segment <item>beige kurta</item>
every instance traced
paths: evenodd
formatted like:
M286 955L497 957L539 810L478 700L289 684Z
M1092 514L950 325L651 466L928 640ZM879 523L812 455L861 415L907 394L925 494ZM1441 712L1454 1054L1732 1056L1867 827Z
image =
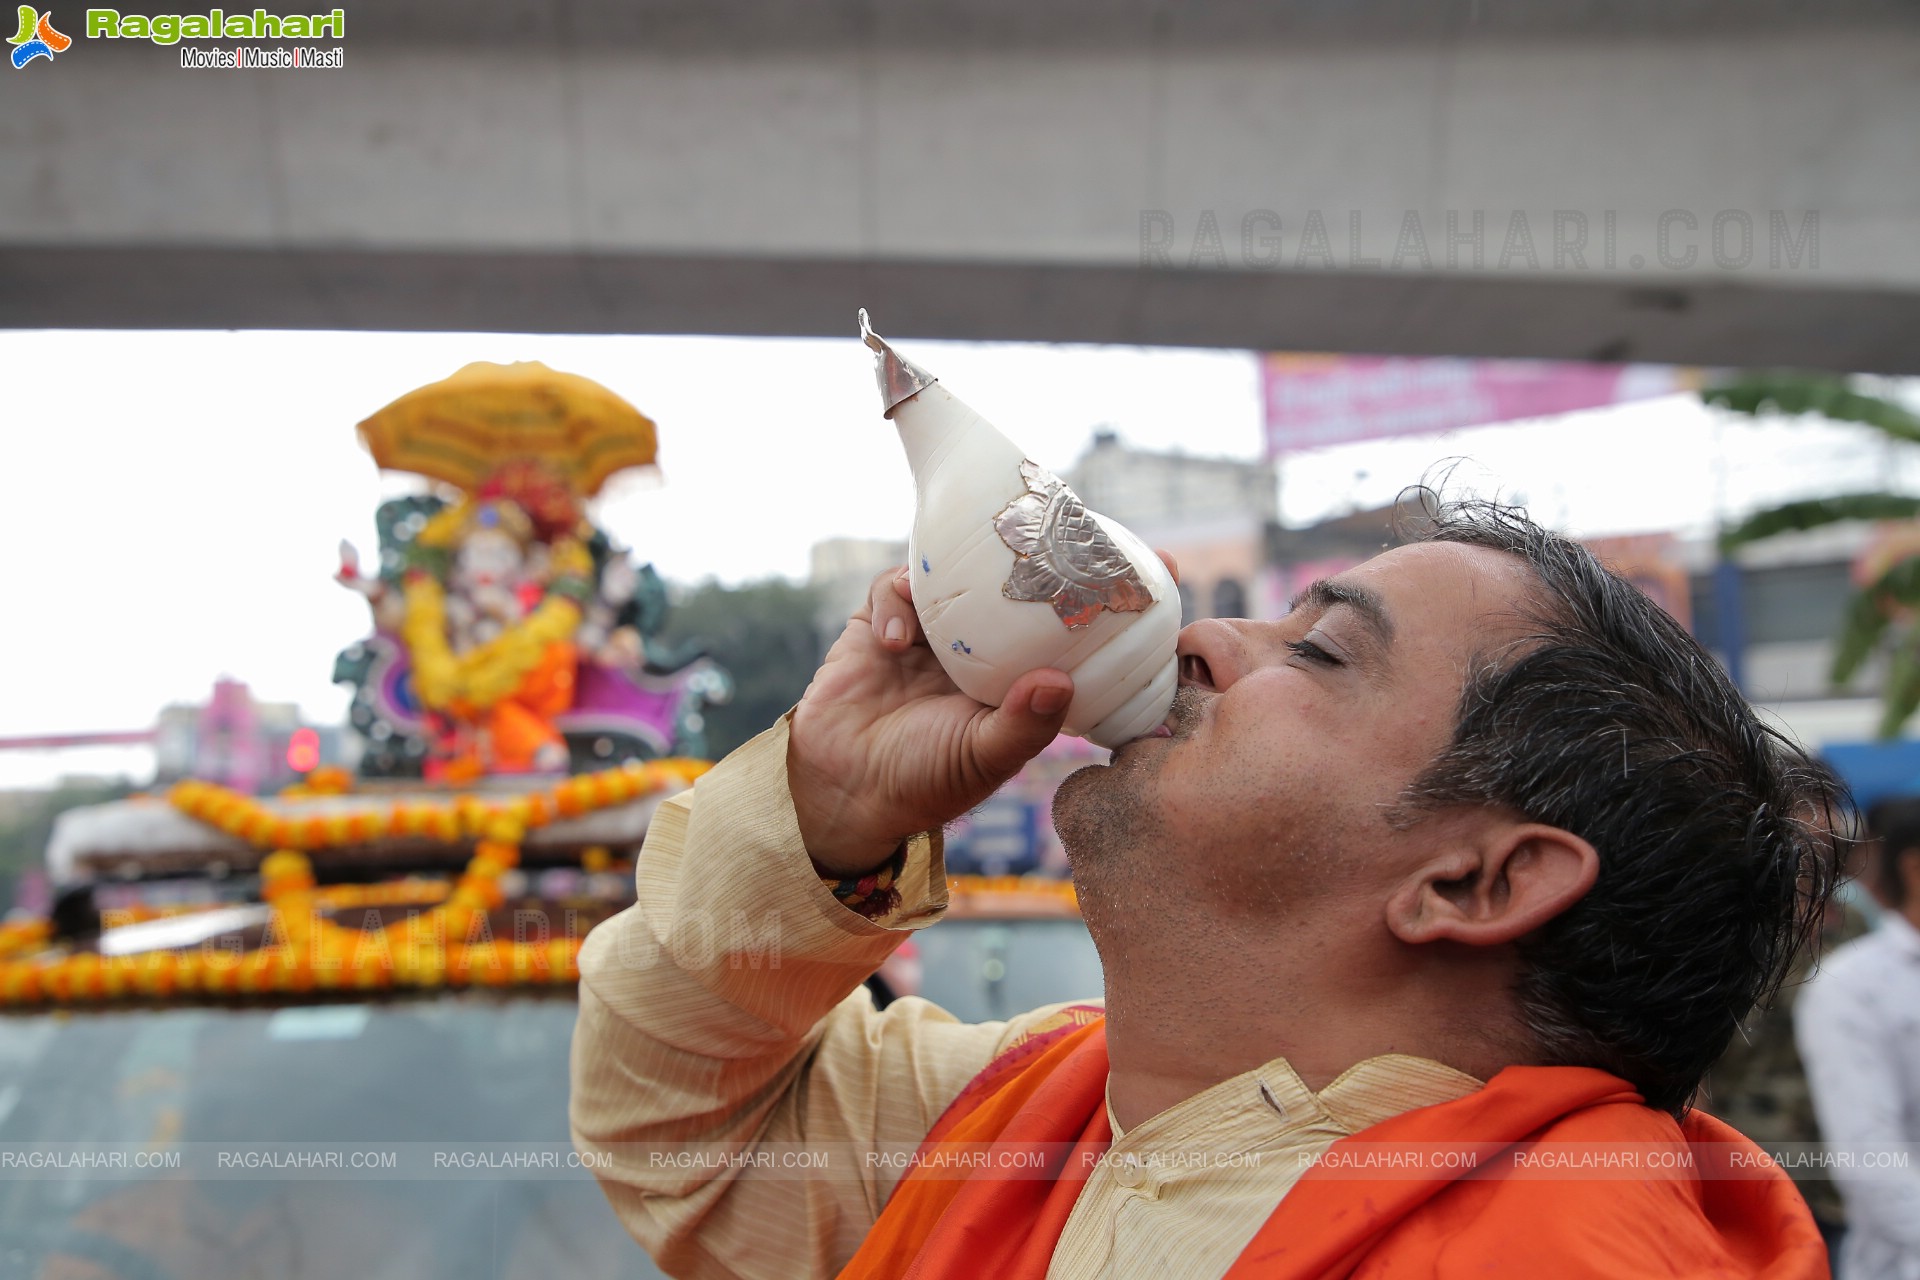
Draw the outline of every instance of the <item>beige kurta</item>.
M926 1001L905 998L878 1013L861 983L909 932L938 920L947 902L938 841L914 840L903 877L900 910L874 923L841 906L816 876L801 841L786 780L785 720L658 808L639 865L636 905L591 932L581 955L580 1016L573 1049L572 1123L577 1147L611 1164L596 1171L626 1228L675 1276L832 1277L850 1257L904 1171L901 1162L971 1077L1053 1008L999 1023L962 1024ZM1316 1154L1337 1139L1402 1111L1466 1095L1480 1082L1435 1062L1395 1055L1361 1062L1316 1096L1281 1059L1219 1084L1121 1134L1079 1197L1051 1264L1055 1280L1112 1275L1219 1277ZM802 1150L818 1152L828 1167L803 1167Z

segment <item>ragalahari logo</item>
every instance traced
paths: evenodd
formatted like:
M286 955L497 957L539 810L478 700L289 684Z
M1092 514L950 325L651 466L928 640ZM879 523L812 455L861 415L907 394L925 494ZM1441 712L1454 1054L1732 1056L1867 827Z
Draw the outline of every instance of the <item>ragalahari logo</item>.
M51 10L43 14L28 6L20 6L18 10L19 20L18 34L8 41L15 46L10 57L14 69L22 69L34 59L42 57L52 60L55 54L66 51L72 45L72 39L56 30L51 23Z

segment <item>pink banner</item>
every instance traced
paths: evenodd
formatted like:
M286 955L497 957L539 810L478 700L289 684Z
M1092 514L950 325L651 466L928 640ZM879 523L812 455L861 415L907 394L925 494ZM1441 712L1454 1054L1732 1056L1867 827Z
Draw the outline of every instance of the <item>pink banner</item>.
M1383 437L1440 433L1460 428L1563 413L1685 391L1697 385L1695 371L1661 366L1437 358L1366 357L1277 353L1263 357L1267 458L1288 452Z

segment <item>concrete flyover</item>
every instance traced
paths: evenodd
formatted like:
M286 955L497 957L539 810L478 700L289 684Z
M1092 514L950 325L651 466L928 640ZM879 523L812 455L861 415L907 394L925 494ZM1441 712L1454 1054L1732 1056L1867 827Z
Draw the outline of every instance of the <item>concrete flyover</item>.
M174 46L80 38L54 61L0 69L0 325L17 327L294 327L845 335L863 303L897 335L1557 357L1920 372L1920 19L1907 0L1350 0L1062 0L824 0L799 6L777 0L342 0L348 17L342 69L189 70Z

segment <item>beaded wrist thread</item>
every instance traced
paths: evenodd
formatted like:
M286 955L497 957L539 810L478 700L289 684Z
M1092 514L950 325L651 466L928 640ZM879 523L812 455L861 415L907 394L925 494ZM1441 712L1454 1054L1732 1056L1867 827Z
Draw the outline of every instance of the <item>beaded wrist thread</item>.
M897 909L902 901L897 882L906 861L907 845L903 842L889 859L874 871L858 877L841 879L826 875L821 877L833 895L842 905L869 920L878 919Z

